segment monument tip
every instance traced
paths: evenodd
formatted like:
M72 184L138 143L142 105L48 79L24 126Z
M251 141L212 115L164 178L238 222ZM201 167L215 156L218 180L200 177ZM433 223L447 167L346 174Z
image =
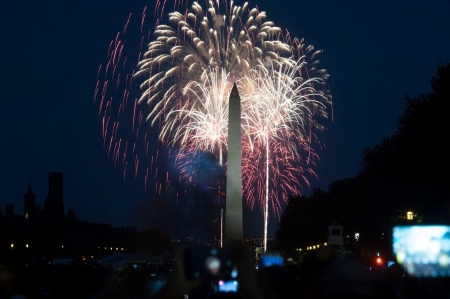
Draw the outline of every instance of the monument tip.
M233 88L232 88L230 96L233 97L239 97L239 95L236 83L234 83L233 86Z

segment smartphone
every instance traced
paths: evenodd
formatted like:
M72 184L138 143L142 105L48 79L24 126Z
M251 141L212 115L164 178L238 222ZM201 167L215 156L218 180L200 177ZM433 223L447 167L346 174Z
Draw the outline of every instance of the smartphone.
M234 293L238 292L239 282L236 280L230 280L226 281L222 280L219 280L216 286L216 292L222 292L227 293L231 292Z
M280 266L284 266L284 258L280 253L276 252L267 252L262 254L261 253L260 259L262 267Z
M415 225L411 226L396 226L393 230L393 251L398 263L403 265L408 274L415 277L446 277L450 276L450 226L438 225Z
M229 250L220 248L191 247L185 250L183 256L185 274L188 279L206 278L210 281L214 291L217 292L237 292L239 284L238 277L238 269L233 263L231 255Z

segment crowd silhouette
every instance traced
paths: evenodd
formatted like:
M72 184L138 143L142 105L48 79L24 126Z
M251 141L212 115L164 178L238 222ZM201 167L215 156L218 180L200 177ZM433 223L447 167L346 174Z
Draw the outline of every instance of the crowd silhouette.
M233 263L239 271L239 288L237 292L217 292L211 287L212 277L208 276L190 279L185 274L185 266L181 250L175 253L173 267L168 267L161 271L156 271L152 268L123 263L112 268L108 268L85 263L81 260L74 260L70 265L60 268L44 263L36 265L26 265L20 257L12 251L1 252L0 267L0 299L66 298L95 299L116 299L147 298L151 299L210 298L288 299L292 298L313 299L367 298L418 299L432 298L441 299L450 298L450 278L442 277L415 278L408 276L401 265L396 264L376 272L370 270L366 265L356 258L337 258L333 248L323 248L307 254L297 263L256 268L251 249L241 243L231 248Z

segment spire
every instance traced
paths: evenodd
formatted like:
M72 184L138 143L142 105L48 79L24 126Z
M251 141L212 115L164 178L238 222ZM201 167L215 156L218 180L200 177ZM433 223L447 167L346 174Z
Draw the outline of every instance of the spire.
M231 91L230 97L239 97L238 88L237 90L236 82L235 84L234 82L233 87Z
M30 195L35 196L34 192L33 192L31 184L31 180L29 180L29 184L27 192L26 191L25 196Z

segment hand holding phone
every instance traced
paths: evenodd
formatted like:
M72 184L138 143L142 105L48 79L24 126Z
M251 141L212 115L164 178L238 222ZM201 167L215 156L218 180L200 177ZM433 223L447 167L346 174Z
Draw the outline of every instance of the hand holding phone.
M183 255L185 274L188 279L196 279L201 278L210 281L213 292L237 292L239 284L238 277L238 270L232 259L230 250L219 248L191 247L185 250Z

